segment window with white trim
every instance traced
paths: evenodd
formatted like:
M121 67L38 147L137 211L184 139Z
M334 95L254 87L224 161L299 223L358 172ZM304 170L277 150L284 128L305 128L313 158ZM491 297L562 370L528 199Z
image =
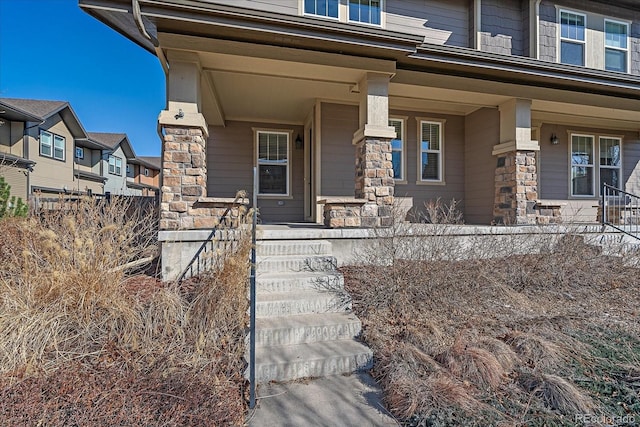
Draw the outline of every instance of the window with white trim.
M394 176L394 179L398 181L405 181L405 166L404 129L404 121L401 119L393 119L389 119L389 125L395 129L396 137L391 141L392 159L392 164Z
M571 196L594 196L595 167L594 166L594 137L590 135L571 134L571 141Z
M257 161L259 185L259 194L264 195L289 195L289 140L290 136L288 132L266 131L257 131L256 136Z
M65 161L65 153L66 139L62 136L54 134L50 132L44 130L40 130L40 139L39 143L40 149L40 155L46 157L51 157L57 160Z
M75 147L75 158L78 159L84 159L84 148L82 147Z
M604 23L605 29L605 70L623 72L627 72L628 68L628 42L629 24L605 19Z
M348 7L349 21L377 25L381 25L382 0L349 0Z
M599 164L600 190L605 183L616 188L621 188L621 159L622 143L621 138L611 137L599 137Z
M144 170L144 176L147 177L149 176L149 170L150 169L146 168Z
M420 180L426 182L439 182L443 181L443 160L442 156L443 148L443 122L425 121L420 120L419 151L419 162Z
M52 157L53 135L49 132L40 129L40 156Z
M108 160L108 170L110 174L119 175L121 175L122 170L122 159L119 157L113 155L109 155Z
M304 0L304 13L307 14L320 16L334 18L338 19L339 11L339 0Z
M560 10L560 63L583 66L585 65L585 46L586 40L585 36L586 22L586 15L570 11Z

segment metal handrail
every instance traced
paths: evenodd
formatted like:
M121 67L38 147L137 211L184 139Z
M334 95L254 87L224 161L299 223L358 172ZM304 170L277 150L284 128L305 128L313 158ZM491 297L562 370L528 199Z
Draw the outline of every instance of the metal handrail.
M640 240L640 196L619 189L605 183L603 184L601 200L601 221L603 225L609 226L623 233Z
M207 238L198 249L195 254L179 276L177 282L181 283L189 272L191 277L193 274L194 263L196 267L196 275L204 271L206 267L206 260L202 261L203 266L201 269L201 255L209 251L208 247L211 243L211 249L213 252L213 240L217 232L221 230L228 215L234 205L236 205L239 200L246 198L246 193L243 191L239 191L231 205L227 207L223 214L220 218L218 224L215 225Z

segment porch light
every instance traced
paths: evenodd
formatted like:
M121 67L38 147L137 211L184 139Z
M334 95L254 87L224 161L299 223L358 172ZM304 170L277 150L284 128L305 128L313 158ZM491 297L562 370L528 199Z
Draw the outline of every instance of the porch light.
M551 135L550 141L552 145L557 145L559 142L559 140L555 133Z
M300 135L301 134L298 134L295 140L295 148L298 149L303 149L304 145L303 146L303 141Z

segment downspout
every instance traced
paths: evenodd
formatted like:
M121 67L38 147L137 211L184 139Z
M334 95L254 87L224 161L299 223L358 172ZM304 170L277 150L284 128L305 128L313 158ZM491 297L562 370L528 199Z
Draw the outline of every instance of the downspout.
M530 34L529 38L530 42L530 58L540 59L539 56L540 36L539 32L540 28L540 16L539 18L540 6L541 0L530 0Z
M475 49L480 51L482 47L481 27L482 21L481 17L482 15L482 4L481 0L474 0L475 27L474 31L474 35Z

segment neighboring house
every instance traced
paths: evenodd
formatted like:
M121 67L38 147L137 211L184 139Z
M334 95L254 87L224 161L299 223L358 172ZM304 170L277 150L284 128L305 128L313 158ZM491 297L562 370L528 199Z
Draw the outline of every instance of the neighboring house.
M102 147L88 139L87 134L69 103L64 101L55 101L0 98L0 118L6 123L0 129L3 141L0 149L16 159L11 159L4 155L5 163L13 164L9 174L11 186L16 185L16 194L26 199L36 195L43 199L56 199L59 194L101 194L105 179L100 176L99 160ZM23 169L17 175L15 167ZM82 151L82 158L77 157Z
M129 141L127 135L122 133L102 133L90 132L89 135L90 140L104 147L101 159L103 176L106 180L104 187L104 194L138 196L142 195L142 191L138 188L128 186L127 172L129 165L129 159L135 158L135 153L132 146Z
M130 188L140 190L142 196L155 196L159 195L160 185L160 179L161 161L160 157L139 156L128 160L127 167L127 184Z
M593 221L603 183L640 193L640 5L637 1L533 0L262 0L188 0L80 0L80 7L158 57L167 74L167 109L158 116L163 135L162 229L185 229L211 226L199 218L207 214L207 198L231 198L238 189L252 190L252 168L258 168L258 203L263 221L323 221L331 227L389 224L394 195L412 198L414 209L420 210L425 201L438 198L460 200L466 223L536 224L575 219Z

